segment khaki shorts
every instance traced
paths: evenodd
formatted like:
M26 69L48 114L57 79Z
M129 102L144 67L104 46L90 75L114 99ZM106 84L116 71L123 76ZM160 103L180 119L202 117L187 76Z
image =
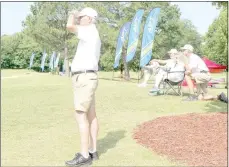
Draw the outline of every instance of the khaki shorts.
M98 78L97 73L83 73L79 74L76 74L72 76L72 81L74 96L74 106L75 110L79 111L88 112L90 109L91 105L94 105L95 97L95 92L97 88L98 84Z
M197 73L192 76L194 80L195 80L198 85L198 83L201 84L209 84L207 83L211 80L211 76L207 73Z
M206 95L208 93L207 88L208 87L208 83L211 79L211 78L210 74L206 73L198 73L192 76L196 83L197 91L198 96L199 94L203 94Z

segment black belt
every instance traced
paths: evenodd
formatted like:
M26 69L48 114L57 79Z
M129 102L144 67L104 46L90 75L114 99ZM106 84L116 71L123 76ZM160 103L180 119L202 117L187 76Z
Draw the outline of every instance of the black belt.
M97 71L91 70L85 70L81 71L73 72L72 73L71 72L72 76L77 74L88 73L95 73Z
M201 73L208 73L208 71L206 71L202 70L202 71L199 72Z

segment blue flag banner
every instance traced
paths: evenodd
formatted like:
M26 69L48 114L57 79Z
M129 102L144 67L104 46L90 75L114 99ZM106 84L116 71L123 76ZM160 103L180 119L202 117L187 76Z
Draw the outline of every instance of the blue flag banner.
M121 29L119 33L118 39L117 41L116 52L115 61L113 67L116 68L118 67L120 58L121 57L123 45L125 41L126 40L129 33L131 22L128 22L124 24Z
M33 52L30 58L30 63L29 67L31 70L31 66L32 67L35 54Z
M58 67L59 59L60 57L60 53L59 53L55 61L54 68Z
M49 66L49 67L52 71L54 67L54 59L56 55L56 52L53 52L52 56L50 57Z
M134 57L137 47L138 43L138 39L140 31L140 27L143 14L144 14L144 10L143 9L139 9L136 13L132 21L129 34L127 51L126 62L127 62L131 61Z
M140 67L143 67L151 60L152 52L153 43L155 35L155 31L158 20L158 17L160 12L160 8L156 8L152 10L151 11L148 16L146 20L146 22L144 28L142 43L141 55L140 62Z
M47 55L48 54L44 52L43 55L41 63L41 67L43 73L44 70L45 60Z

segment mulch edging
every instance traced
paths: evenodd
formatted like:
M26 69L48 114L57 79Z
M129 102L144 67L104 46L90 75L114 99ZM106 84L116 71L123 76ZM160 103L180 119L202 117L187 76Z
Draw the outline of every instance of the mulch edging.
M227 166L227 113L210 113L208 114L189 114L178 116L171 116L161 117L138 126L134 131L133 138L140 144L146 147L151 149L152 151L161 155L165 155L173 160L183 162L190 166Z

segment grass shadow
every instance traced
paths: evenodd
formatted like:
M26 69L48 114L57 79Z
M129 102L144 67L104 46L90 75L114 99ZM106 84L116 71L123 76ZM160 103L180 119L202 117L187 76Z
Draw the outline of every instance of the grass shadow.
M102 139L98 140L98 152L100 155L105 153L110 149L114 148L118 142L120 140L125 137L125 135L126 131L122 130L117 131L109 132L108 132L106 136Z
M191 95L188 93L183 93L182 96L177 94L174 92L169 92L165 95L173 96L177 96L184 97Z
M169 91L169 92L166 93L168 94L163 94L161 95L168 96L174 96L183 97L181 98L185 97L184 98L186 97L190 95L189 93L184 93L183 91L182 96L177 94L173 91ZM164 91L165 91L165 90L164 89Z
M208 103L207 103L205 107L205 110L208 112L217 112L224 113L228 113L228 108L227 103L226 103L219 101L212 101Z

